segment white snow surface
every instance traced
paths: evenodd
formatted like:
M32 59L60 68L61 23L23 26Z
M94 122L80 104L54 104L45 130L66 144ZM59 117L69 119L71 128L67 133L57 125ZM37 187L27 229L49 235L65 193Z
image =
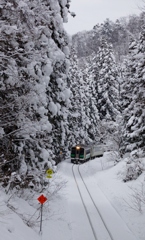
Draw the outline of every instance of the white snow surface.
M1 187L0 198L0 239L7 240L49 240L95 240L94 235L90 226L88 218L81 200L77 186L73 176L72 169L73 165L68 158L59 164L56 173L54 173L52 179L49 179L50 183L49 188L45 190L43 194L48 198L47 202L43 205L43 217L42 234L39 233L40 213L38 209L40 206L37 199L41 193L35 194L29 199L29 192L24 201L21 197L10 197L12 193L6 194ZM118 163L115 167L112 156L110 151L102 157L91 160L79 166L81 173L95 204L99 208L100 216L94 208L94 207L79 175L78 168L78 164L73 167L78 185L82 194L84 202L91 219L97 240L110 240L100 218L101 215L111 235L113 240L145 240L145 206L142 207L142 213L133 210L129 205L133 207L133 189L140 187L145 178L145 174L144 173L136 180L125 183L123 182L124 170L126 167L126 161L124 160ZM56 194L52 194L60 185L64 186ZM31 218L31 227L28 227L25 223Z

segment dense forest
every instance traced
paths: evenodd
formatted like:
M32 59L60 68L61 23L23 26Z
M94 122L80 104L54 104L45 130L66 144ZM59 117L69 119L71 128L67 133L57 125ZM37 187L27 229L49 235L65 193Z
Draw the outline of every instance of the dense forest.
M100 25L96 24L92 30L79 33L73 36L71 41L62 24L67 21L67 15L71 13L69 9L71 0L45 0L41 1L15 0L1 0L0 9L0 82L0 177L4 187L33 187L37 190L41 188L41 181L43 173L49 168L54 169L59 160L61 150L64 158L68 156L71 146L80 142L85 143L95 141L102 142L106 150L117 152L116 163L126 154L130 154L131 158L137 162L136 169L140 172L140 163L138 159L145 156L145 29L145 13L143 12L138 16L134 15L119 19L114 23L108 19Z

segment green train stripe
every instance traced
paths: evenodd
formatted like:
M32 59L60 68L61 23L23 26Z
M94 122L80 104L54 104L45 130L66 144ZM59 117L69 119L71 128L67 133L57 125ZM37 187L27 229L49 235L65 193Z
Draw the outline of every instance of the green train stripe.
M71 154L71 157L75 157L75 154Z

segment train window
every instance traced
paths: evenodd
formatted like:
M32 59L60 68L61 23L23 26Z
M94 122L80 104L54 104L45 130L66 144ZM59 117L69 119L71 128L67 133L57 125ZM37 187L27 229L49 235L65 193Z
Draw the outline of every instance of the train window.
M82 158L84 158L84 148L80 148L80 153L79 157Z
M80 148L80 154L84 154L84 148Z
M76 154L76 149L74 148L72 148L71 153L71 157L74 158Z
M73 149L72 147L71 154L75 154L76 152L75 146Z

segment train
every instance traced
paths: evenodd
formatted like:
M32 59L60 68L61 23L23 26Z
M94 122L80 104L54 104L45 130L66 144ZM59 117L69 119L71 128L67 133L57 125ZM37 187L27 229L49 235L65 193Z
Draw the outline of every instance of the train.
M96 157L102 157L104 153L104 151L103 146L99 143L92 143L88 144L79 144L75 146L74 145L71 149L71 163L83 163L89 160L90 159L92 159Z

